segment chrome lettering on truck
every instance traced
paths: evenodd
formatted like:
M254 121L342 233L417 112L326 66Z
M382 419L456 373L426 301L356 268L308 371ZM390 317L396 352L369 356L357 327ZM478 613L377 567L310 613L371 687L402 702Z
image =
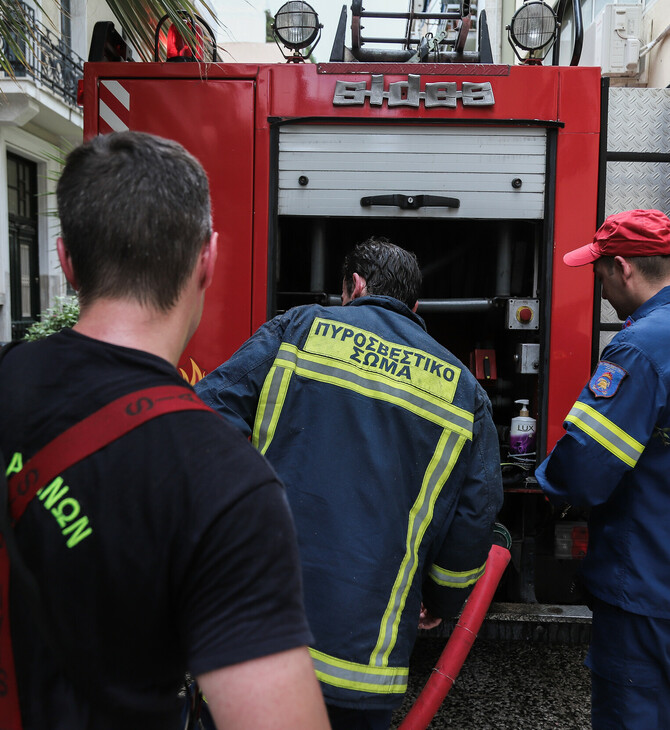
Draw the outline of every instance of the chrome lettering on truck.
M408 75L407 81L390 82L385 91L384 75L372 74L369 89L367 81L357 81L337 80L333 100L333 106L363 105L368 98L371 106L382 106L385 99L390 107L408 106L418 108L422 100L426 108L440 107L456 108L459 98L464 106L493 106L495 102L491 82L478 83L462 82L460 89L457 82L427 82L421 92L421 76L412 74Z

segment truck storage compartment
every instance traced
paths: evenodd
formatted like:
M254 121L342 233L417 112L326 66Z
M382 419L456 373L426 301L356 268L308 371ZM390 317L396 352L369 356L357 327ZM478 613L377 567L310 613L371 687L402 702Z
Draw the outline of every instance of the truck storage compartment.
M424 278L417 312L425 319L429 333L449 349L477 374L493 403L502 443L507 443L510 421L514 414L514 400L529 399L532 414L537 414L540 402L541 356L543 330L540 326L540 300L537 269L544 257L540 249L540 223L524 221L456 221L379 218L374 220L350 218L335 219L283 216L278 219L278 238L271 315L297 305L307 303L340 304L343 258L353 246L371 236L384 236L417 254ZM531 318L527 323L516 318L518 309L528 309ZM535 460L529 454L522 461Z
M380 217L505 219L543 219L545 206L546 129L533 127L523 128L475 126L466 127L429 125L326 124L315 125L289 124L279 129L278 211L280 215L306 215ZM398 202L388 199L399 195Z
M270 237L271 256L268 316L304 303L341 304L343 258L354 245L372 236L383 236L417 254L424 278L417 312L425 319L429 333L454 353L476 376L491 398L499 439L507 499L501 518L512 529L514 564L500 590L503 600L543 601L543 595L536 596L536 566L554 560L554 522L533 477L534 467L544 455L542 445L537 453L510 453L510 422L519 412L518 399L528 400L530 415L537 420L538 446L545 431L545 372L542 362L549 335L545 311L552 249L545 222L545 177L547 166L547 133L545 129L522 128L373 125L289 124L280 127L278 138L277 214ZM569 590L575 561L563 562L562 573L568 572L564 588L546 583L546 600L574 600Z

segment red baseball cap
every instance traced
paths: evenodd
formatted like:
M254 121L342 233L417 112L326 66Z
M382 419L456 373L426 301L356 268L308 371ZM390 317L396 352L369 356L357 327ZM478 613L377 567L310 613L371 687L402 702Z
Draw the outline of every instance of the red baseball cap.
M646 210L636 209L608 216L594 236L593 242L565 254L562 261L569 266L580 266L592 263L602 256L621 256L625 257L670 255L670 219L662 212L654 209Z

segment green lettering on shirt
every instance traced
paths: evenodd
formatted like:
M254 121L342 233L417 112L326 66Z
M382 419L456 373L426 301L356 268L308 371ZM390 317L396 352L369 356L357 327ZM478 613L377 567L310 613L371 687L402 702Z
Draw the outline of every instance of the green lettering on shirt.
M68 548L72 548L92 533L92 528L88 527L89 523L88 517L84 516L61 531L63 535L67 535L73 533L66 543Z
M15 473L19 473L23 469L23 465L22 454L17 452L18 453L14 453L10 462L6 469L6 476Z
M69 490L69 486L65 485L62 490L58 491L64 480L60 477L56 477L50 484L40 489L37 493L37 495L44 504L47 509L51 510L54 506Z
M63 536L69 536L66 544L68 548L72 548L81 542L93 532L87 516L79 516L81 509L80 503L74 498L65 496L70 490L69 486L65 485L62 477L56 477L47 485L38 490L37 495L45 508L49 510L61 528ZM13 454L6 471L6 477L23 471L23 459L22 454L17 452Z

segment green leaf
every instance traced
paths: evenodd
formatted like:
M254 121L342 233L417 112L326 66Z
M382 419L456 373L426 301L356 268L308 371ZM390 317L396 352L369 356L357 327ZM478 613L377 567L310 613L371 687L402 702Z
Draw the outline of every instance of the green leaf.
M70 297L55 297L55 305L44 312L40 315L40 320L34 324L28 329L24 338L27 342L42 339L61 330L66 327L72 327L77 323L79 315L79 302L76 296Z

